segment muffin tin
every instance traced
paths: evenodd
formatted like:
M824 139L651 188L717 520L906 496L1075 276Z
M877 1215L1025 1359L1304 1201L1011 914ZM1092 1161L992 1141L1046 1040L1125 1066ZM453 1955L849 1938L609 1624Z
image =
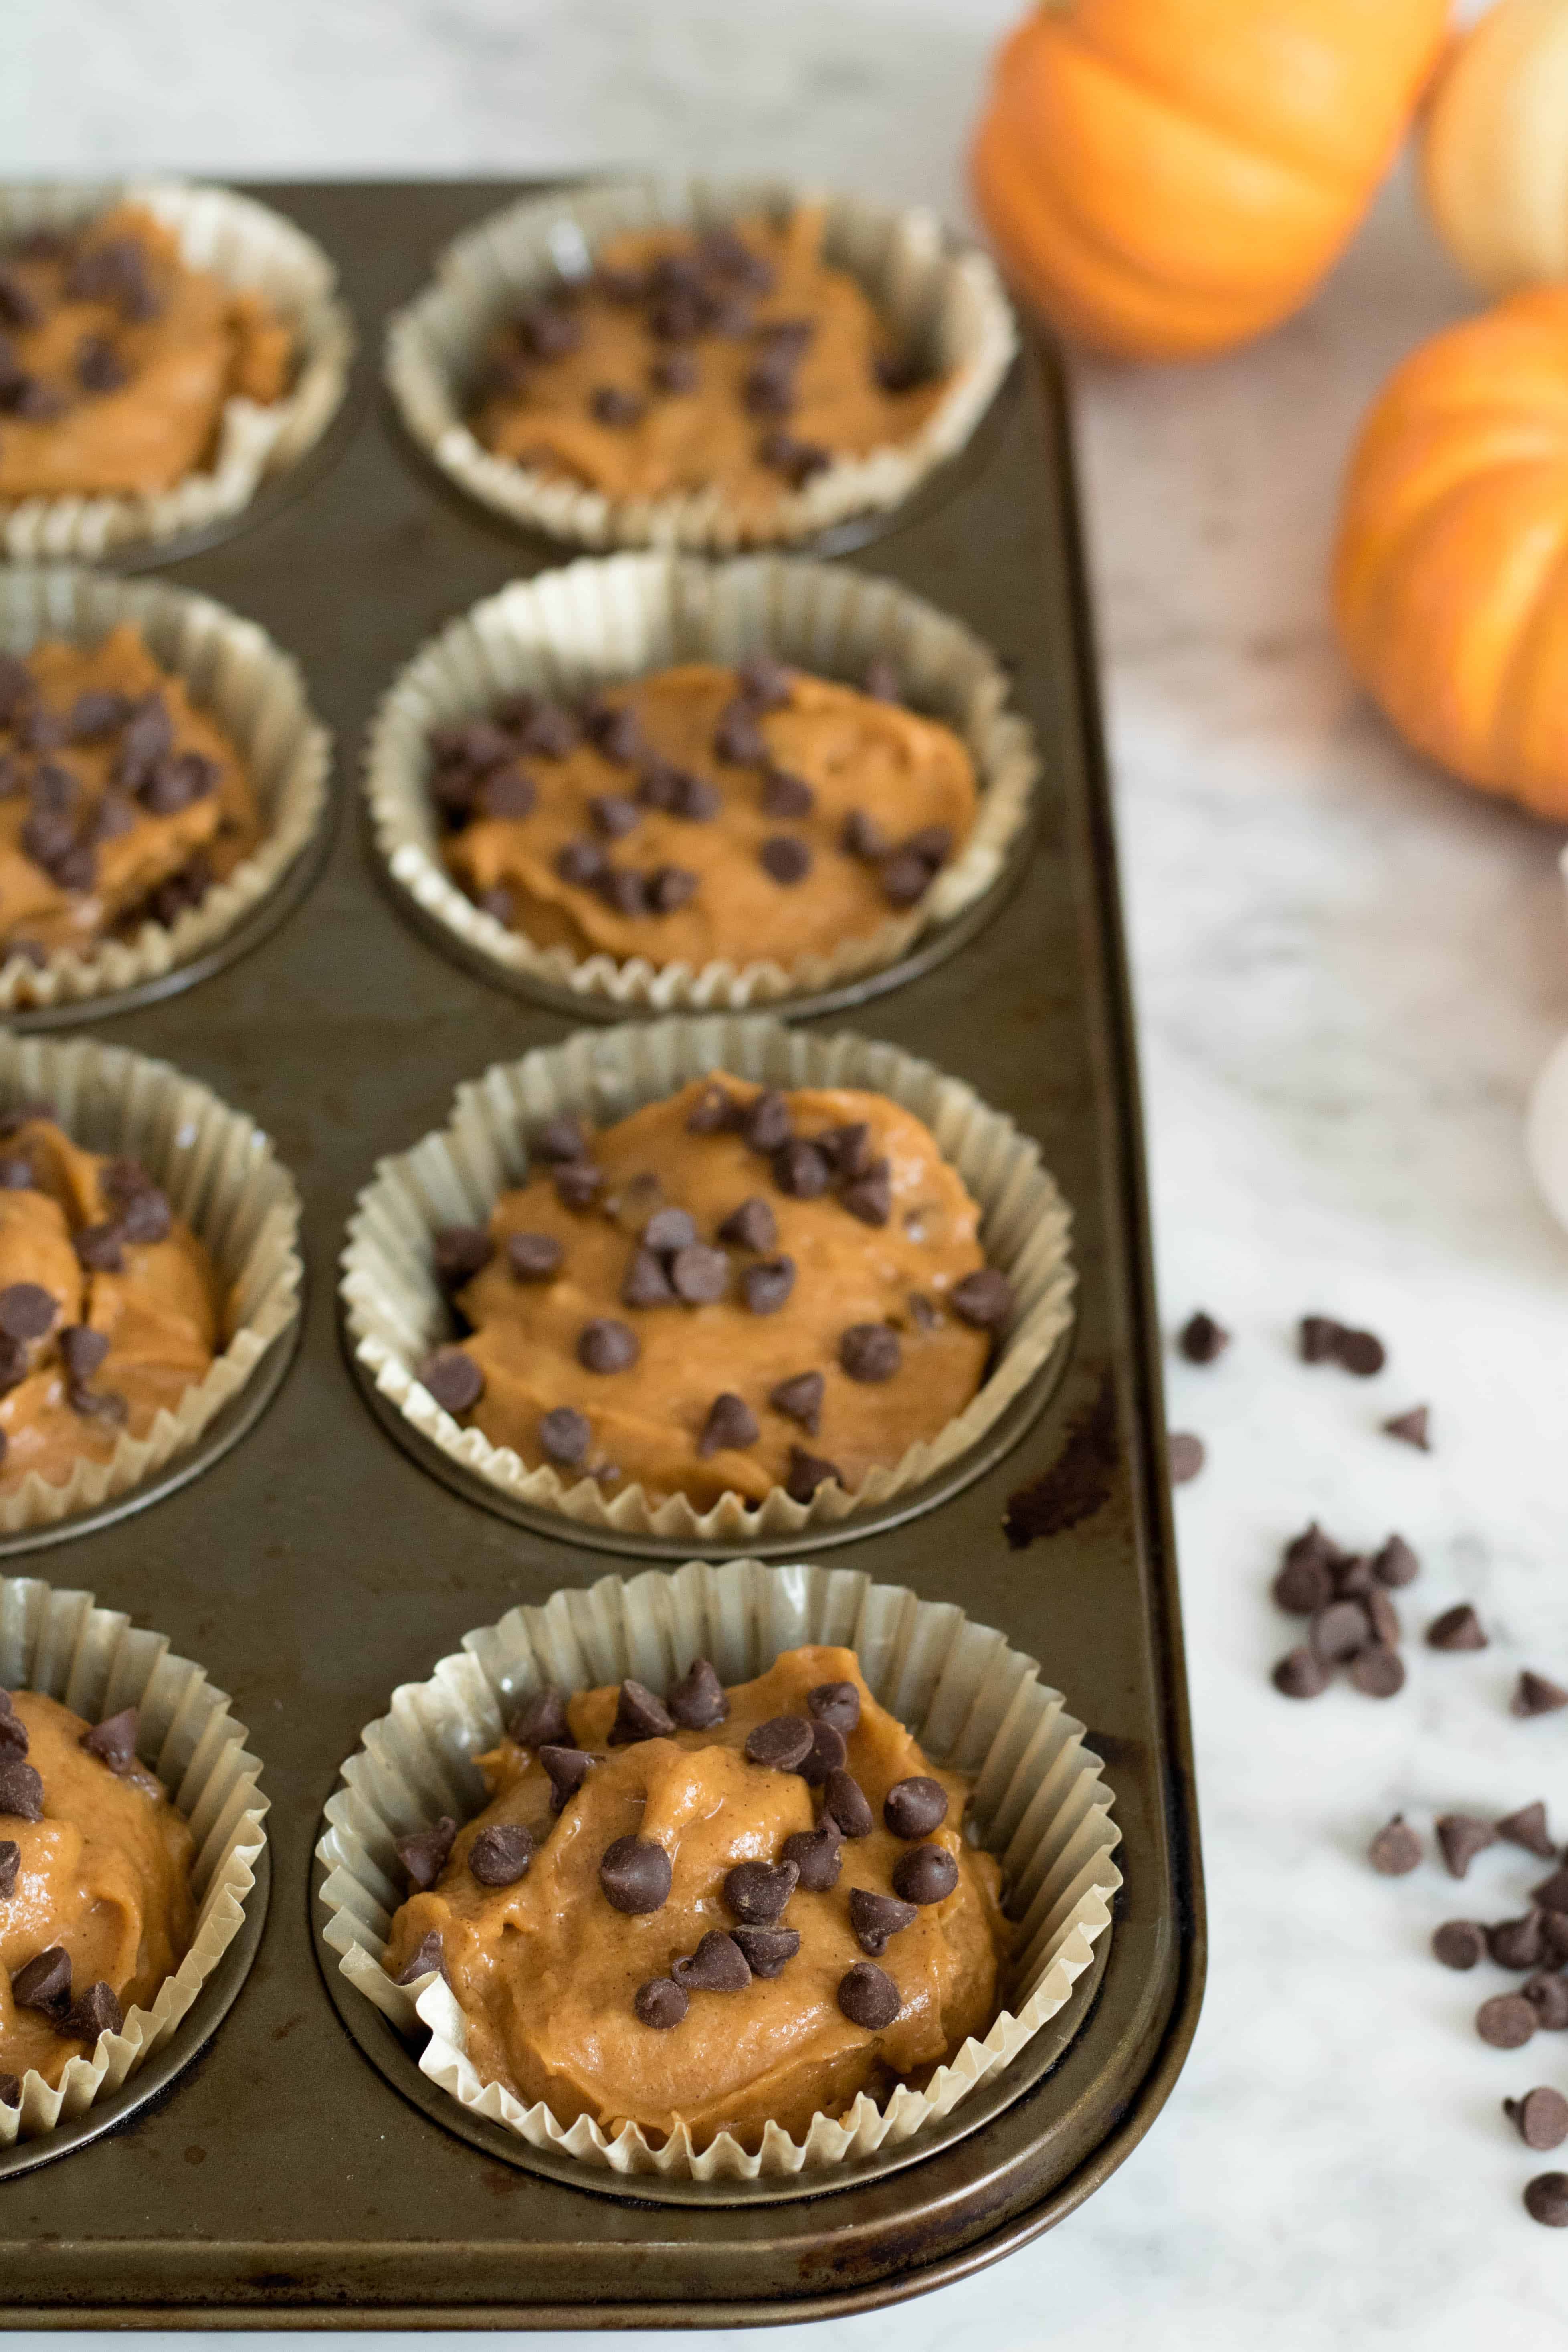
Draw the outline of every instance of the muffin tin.
M1005 1428L966 1484L845 1525L832 1558L995 1623L1066 1693L1114 1792L1124 1884L1111 1930L1035 2060L1009 2069L943 2128L811 2191L762 2200L717 2191L677 2213L629 2193L589 2194L458 2114L399 2048L366 2063L367 2035L392 2031L339 2000L310 1875L321 1808L363 1727L475 1625L603 1573L605 1558L570 1528L521 1526L474 1507L389 1441L349 1377L339 1349L331 1274L353 1199L376 1160L442 1122L456 1081L565 1034L583 1016L492 987L416 940L380 898L363 842L343 826L310 898L253 952L179 995L109 1024L113 1040L164 1055L263 1122L304 1192L311 1284L296 1364L245 1440L151 1510L60 1543L46 1571L164 1629L229 1691L265 1764L276 1896L250 1976L202 2058L85 2148L73 2130L39 2144L0 2202L0 2319L12 2326L705 2326L822 2315L886 2303L961 2276L1052 2226L1116 2167L1156 2114L1186 2054L1202 1989L1203 1912L1128 993L1059 380L1048 352L1035 351L941 495L893 516L866 562L961 617L1005 658L1047 753L1039 826L1015 875L962 942L857 1007L856 1024L958 1073L1034 1135L1073 1207L1078 1318L1055 1390ZM347 753L401 662L455 612L563 553L433 488L384 409L361 423L307 491L168 573L256 618L305 664L313 702ZM419 287L437 247L513 191L495 184L269 187L266 194L332 253L363 340ZM1003 1533L1010 1500L1035 1486L1035 1517L1058 1529L1017 1550Z

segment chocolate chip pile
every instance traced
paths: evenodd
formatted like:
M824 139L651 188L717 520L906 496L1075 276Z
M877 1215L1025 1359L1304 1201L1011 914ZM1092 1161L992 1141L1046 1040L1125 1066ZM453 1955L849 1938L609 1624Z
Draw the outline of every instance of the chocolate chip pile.
M806 820L816 803L811 785L774 764L758 721L764 713L788 705L792 691L790 670L768 656L756 656L735 667L735 697L721 714L710 746L723 784L665 759L646 740L634 709L598 695L574 705L519 693L503 698L485 715L430 730L431 794L444 824L453 832L485 819L525 820L538 805L540 784L529 766L563 761L585 741L605 761L626 771L626 790L595 795L588 804L592 831L563 845L554 866L563 882L594 892L622 917L658 919L689 905L700 888L698 874L675 863L643 867L614 858L613 845L631 839L646 813L655 811L697 825L721 815L727 789L754 793L763 814L784 824ZM840 827L839 852L875 868L887 904L902 911L920 901L953 851L952 834L944 824L928 824L896 842L864 811L851 810ZM813 847L798 835L782 833L766 837L756 852L761 867L781 889L798 887L813 870ZM884 660L868 672L864 689L877 699L897 700L898 682ZM505 887L482 893L477 903L508 925L516 910Z
M1352 1685L1366 1696L1386 1699L1403 1688L1406 1673L1399 1651L1403 1627L1389 1593L1413 1581L1420 1570L1417 1556L1401 1536L1394 1535L1372 1556L1346 1552L1314 1522L1288 1544L1271 1591L1277 1604L1287 1612L1310 1618L1310 1640L1289 1652L1272 1671L1275 1686L1285 1696L1298 1699L1316 1696L1327 1688L1336 1668L1342 1665Z
M722 1890L734 1927L704 1934L692 1953L675 1958L669 1974L643 1983L635 1996L635 2014L650 2030L672 2031L688 2016L692 1995L742 1990L754 1979L776 1978L800 1950L800 1932L783 1923L795 1889L827 1894L840 1880L844 1844L868 1837L875 1825L870 1802L847 1767L847 1740L860 1719L860 1696L852 1682L818 1685L806 1695L807 1715L781 1714L753 1727L743 1744L746 1761L761 1769L798 1774L820 1800L816 1828L784 1837L775 1861L747 1860L728 1871ZM884 1825L908 1845L890 1874L891 1892L855 1885L846 1893L851 1931L868 1958L847 1969L837 1986L838 2007L853 2025L876 2032L894 2022L901 2005L897 1985L876 1962L921 1909L947 1899L958 1884L958 1864L946 1847L928 1842L948 1816L947 1792L929 1775L913 1775L891 1786L882 1806ZM634 1677L621 1683L611 1747L711 1727L727 1717L730 1704L712 1663L700 1656L664 1702ZM508 1724L509 1738L535 1754L552 1782L552 1811L560 1815L599 1759L572 1745L564 1694L549 1685L531 1697ZM670 1857L658 1843L629 1834L613 1840L601 1859L598 1880L606 1903L626 1916L657 1912L668 1901L673 1885ZM526 1828L489 1827L474 1842L466 1861L472 1876L489 1887L515 1884L531 1866L537 1846ZM434 1827L397 1841L396 1850L416 1891L432 1888L447 1865L458 1825L445 1816ZM440 1936L430 1932L395 1980L409 1984L442 1965Z
M132 380L133 369L118 336L119 327L142 323L158 315L163 304L149 274L147 255L135 238L120 237L87 244L60 233L40 230L8 248L0 261L0 412L34 423L55 421L75 407L121 389ZM40 329L61 307L90 305L97 314L76 339L68 367L43 374L25 369L12 338L16 331Z
M124 2021L119 1999L107 1981L96 1980L79 1994L73 1993L71 1960L64 1948L57 1945L37 1954L11 1975L13 2005L40 2011L62 2036L95 2045L102 2032L120 2032ZM46 1818L45 1790L39 1772L28 1762L29 1740L26 1725L15 1711L9 1692L0 1691L0 1815L32 1823ZM135 1768L139 1717L136 1708L126 1708L86 1731L79 1745L118 1777ZM0 1905L17 1899L22 1849L14 1838L0 1837ZM0 2102L16 2108L21 2103L22 2083L14 2074L0 2074Z
M688 1211L661 1205L644 1223L622 1286L622 1303L638 1309L714 1304L734 1294L752 1315L775 1313L791 1294L797 1274L793 1258L775 1253L777 1231L773 1211L760 1192L739 1202L705 1243ZM808 1138L794 1133L787 1097L773 1088L743 1101L715 1082L700 1094L687 1118L688 1131L700 1134L739 1133L768 1168L772 1185L787 1197L806 1200L830 1195L846 1213L870 1227L885 1226L893 1212L889 1162L870 1153L868 1128L862 1122L830 1128ZM572 1211L588 1214L600 1205L605 1182L580 1120L565 1115L551 1120L532 1144L533 1155L552 1167L557 1197ZM839 1334L837 1360L847 1378L879 1384L898 1377L903 1361L899 1334L887 1323L856 1323ZM484 1372L463 1349L447 1345L432 1350L418 1366L417 1378L446 1411L458 1414L472 1410L484 1393ZM986 1265L961 1278L947 1296L952 1312L971 1328L999 1334L1016 1304L1012 1285L999 1270ZM584 1324L575 1349L584 1368L607 1379L633 1366L642 1352L636 1332L618 1318L596 1316ZM437 1276L449 1297L493 1260L497 1245L481 1228L456 1227L438 1231L433 1247ZM755 1405L731 1391L715 1395L695 1447L700 1455L751 1445L760 1434ZM561 1469L583 1468L593 1439L587 1416L563 1406L542 1415L537 1433L545 1459ZM818 1428L825 1388L822 1371L809 1367L772 1385L764 1403L813 1436ZM563 1272L566 1255L553 1236L524 1233L509 1237L508 1270L521 1283L548 1282ZM795 1444L792 1446L785 1491L806 1505L823 1484L841 1477L837 1465ZM910 1313L934 1317L931 1302L915 1297ZM593 1473L607 1481L619 1474L613 1466Z

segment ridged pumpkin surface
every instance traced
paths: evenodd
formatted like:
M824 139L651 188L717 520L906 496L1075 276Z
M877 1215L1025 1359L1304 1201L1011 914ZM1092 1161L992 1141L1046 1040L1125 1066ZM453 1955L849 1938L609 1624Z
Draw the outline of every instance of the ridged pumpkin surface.
M1448 0L1066 0L1031 14L1003 46L972 159L976 198L1001 260L1022 293L1071 336L1121 357L1195 357L1247 340L1296 310L1339 254L1371 200L1442 42Z
M1352 669L1409 742L1468 782L1554 818L1568 819L1568 286L1529 289L1428 341L1395 371L1369 415L1346 478L1332 589L1338 630Z

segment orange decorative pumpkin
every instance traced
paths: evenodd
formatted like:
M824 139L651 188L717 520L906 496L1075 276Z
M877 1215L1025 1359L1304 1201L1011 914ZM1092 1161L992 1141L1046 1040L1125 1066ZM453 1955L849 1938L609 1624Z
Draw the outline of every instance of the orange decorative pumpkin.
M1003 47L972 159L976 197L999 257L1020 292L1069 335L1115 355L1142 359L1199 356L1239 343L1279 322L1302 303L1350 239L1398 144L1445 36L1449 0L1057 0L1029 16Z
M1395 370L1367 418L1345 482L1332 588L1338 630L1352 670L1410 743L1474 786L1520 801L1541 815L1568 820L1568 286L1531 288L1430 339Z

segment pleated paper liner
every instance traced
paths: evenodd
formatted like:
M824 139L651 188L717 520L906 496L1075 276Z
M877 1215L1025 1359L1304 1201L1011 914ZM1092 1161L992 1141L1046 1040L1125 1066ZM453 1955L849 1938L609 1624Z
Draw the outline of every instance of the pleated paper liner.
M123 1432L108 1461L81 1458L65 1482L51 1485L36 1472L0 1499L0 1534L13 1535L77 1517L142 1485L195 1441L244 1388L271 1345L299 1314L303 1268L299 1244L301 1205L292 1178L275 1156L270 1141L250 1119L168 1064L88 1038L18 1037L0 1032L0 1108L41 1097L55 1105L62 1129L85 1149L138 1159L209 1251L228 1292L227 1329L205 1376L186 1390L175 1412L163 1407L144 1437Z
M141 494L77 494L0 501L0 546L13 562L68 557L93 562L137 541L159 543L232 520L247 507L265 479L298 461L321 436L342 402L355 343L352 320L336 294L337 272L322 248L280 215L253 199L220 186L119 180L96 183L40 184L0 188L0 247L38 230L79 229L123 201L140 205L174 232L186 265L209 271L236 288L262 294L295 331L296 372L290 391L268 405L236 394L226 403L216 442L205 466L167 490Z
M455 1463L511 1498L560 1513L581 1526L735 1547L833 1523L925 1484L976 1444L1041 1369L1070 1325L1074 1276L1068 1254L1069 1211L1034 1143L964 1084L892 1046L850 1034L802 1034L763 1016L705 1015L579 1033L559 1046L542 1048L458 1088L451 1124L379 1164L350 1222L340 1285L350 1346L360 1367L419 1433ZM432 1346L450 1336L449 1313L433 1274L433 1234L447 1224L485 1225L499 1193L527 1180L529 1139L554 1116L571 1112L602 1127L715 1069L774 1087L865 1087L885 1095L922 1119L981 1208L985 1255L1016 1286L1016 1308L987 1377L967 1409L930 1439L912 1444L894 1466L874 1468L852 1495L832 1481L804 1505L777 1486L756 1507L731 1491L703 1513L682 1493L652 1502L637 1484L607 1497L591 1476L568 1484L550 1466L530 1469L518 1454L458 1423L416 1379L415 1368Z
M300 668L258 626L206 597L153 580L129 582L74 567L0 569L0 649L20 656L48 637L91 646L123 621L134 624L163 668L181 676L193 700L228 732L249 774L266 830L253 853L170 926L146 919L132 936L57 951L41 969L26 955L12 951L0 965L0 1016L73 1005L153 984L216 948L278 888L326 821L332 739L311 713Z
M512 583L453 622L415 656L382 701L368 743L366 789L375 843L395 882L461 947L510 974L636 1009L741 1008L833 989L898 961L927 930L952 920L994 886L1026 821L1038 762L1032 730L1008 705L1008 681L994 656L966 627L893 583L798 558L756 557L713 567L692 559L653 553L581 560L557 572ZM967 744L980 793L972 834L916 908L786 967L776 961L658 963L538 944L474 905L446 870L430 787L429 730L479 714L507 693L572 698L675 664L703 660L731 665L764 651L795 667L859 686L873 658L889 656L914 707L948 723Z
M445 249L429 287L388 325L384 376L411 436L461 490L514 522L592 547L659 545L725 554L748 544L797 544L854 516L890 512L967 443L1005 378L1017 344L1014 320L994 265L977 247L954 247L930 210L898 208L858 195L815 196L778 182L663 182L649 178L524 199L485 219ZM656 498L617 498L530 469L484 448L465 421L469 392L493 325L533 297L590 274L595 249L622 232L723 226L750 215L785 215L802 202L825 205L824 255L858 279L900 342L952 380L919 433L861 457L841 457L800 489L784 488L767 521L738 515L710 488Z
M38 2137L122 2087L170 2038L201 1997L202 1990L242 1927L266 1836L263 1822L269 1802L259 1791L260 1762L246 1750L247 1728L233 1718L228 1696L212 1685L199 1666L170 1654L167 1637L133 1627L125 1614L96 1606L89 1592L58 1589L32 1578L0 1577L0 1687L41 1692L95 1724L131 1706L141 1711L137 1754L191 1825L196 1851L192 1878L198 1919L190 1950L148 2008L132 2007L120 2032L101 2033L91 2057L71 2057L54 2089L33 2069L23 2077L20 2107L0 2106L0 2148Z
M557 1591L543 1607L517 1607L496 1625L469 1633L426 1682L399 1687L387 1714L368 1727L329 1804L318 1856L327 1868L325 1941L341 1955L341 1971L407 2037L428 2032L419 2069L471 2113L498 2123L535 2147L618 2172L702 2180L775 2179L866 2157L904 2142L1007 2064L1064 2005L1107 1926L1121 1875L1110 1857L1120 1834L1109 1814L1114 1800L1061 1695L1041 1682L1039 1665L952 1603L932 1602L851 1570L743 1560L603 1580L588 1590ZM611 2138L592 2116L563 2126L544 2103L527 2107L498 2084L481 2083L467 2055L464 2016L439 1972L399 1987L381 1965L393 1916L405 1891L394 1842L442 1815L470 1819L488 1801L474 1758L497 1745L507 1714L543 1683L575 1690L634 1676L664 1694L697 1655L708 1655L727 1685L758 1676L784 1651L816 1643L853 1647L873 1696L912 1731L934 1761L975 1780L971 1834L1003 1863L1005 1908L1018 1928L1011 2007L921 2086L899 2085L883 2107L863 2094L841 2117L818 2112L802 2141L771 2122L754 2155L725 2133L699 2153L686 2126L658 2146L630 2124Z

